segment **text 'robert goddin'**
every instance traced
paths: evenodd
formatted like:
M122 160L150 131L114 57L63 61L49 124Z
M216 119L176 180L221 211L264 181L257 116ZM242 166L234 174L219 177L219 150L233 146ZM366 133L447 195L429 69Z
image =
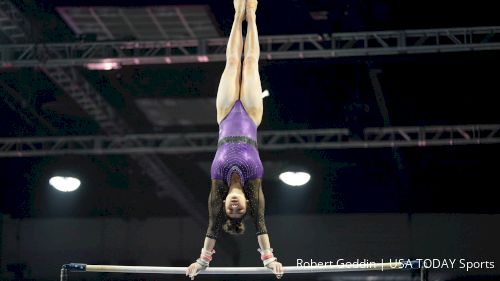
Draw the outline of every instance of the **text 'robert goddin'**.
M346 261L343 259L338 259L335 261L324 261L318 262L311 259L309 261L305 261L302 259L297 259L297 263L296 266L335 266L333 265L341 266L345 268L376 269L385 270L383 269L410 268L443 269L454 269L452 268L465 269L468 271L474 269L491 269L495 268L494 261L468 261L465 259L416 259L412 260L408 259L393 259L383 260L379 263L374 262L366 259L353 261ZM387 265L381 266L382 263L388 263Z

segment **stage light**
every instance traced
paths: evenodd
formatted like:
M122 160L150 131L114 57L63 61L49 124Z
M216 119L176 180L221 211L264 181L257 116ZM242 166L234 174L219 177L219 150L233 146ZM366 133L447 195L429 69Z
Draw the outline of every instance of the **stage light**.
M269 92L267 89L263 91L262 94L262 98L264 98L268 96L269 96Z
M86 64L87 69L92 70L109 70L120 69L121 67L122 66L118 63L114 62L103 62L101 63L92 63Z
M280 174L279 179L288 185L293 186L300 186L304 185L309 181L311 177L309 173L303 172L293 172L289 171Z
M56 189L63 192L70 192L74 191L79 188L79 187L81 183L79 179L72 177L66 177L54 176L56 177L52 177L49 181L50 185L51 185Z
M198 58L197 56L198 62L209 62L209 57L205 55L201 56L198 56Z

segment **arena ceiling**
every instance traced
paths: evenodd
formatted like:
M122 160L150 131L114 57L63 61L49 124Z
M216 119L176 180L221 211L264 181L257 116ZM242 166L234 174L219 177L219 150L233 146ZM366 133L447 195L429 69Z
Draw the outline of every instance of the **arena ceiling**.
M260 69L263 87L271 92L264 102L264 120L259 130L349 128L355 133L366 127L384 127L384 119L379 109L369 73L374 69L380 70L379 79L392 126L417 126L483 124L500 124L497 101L497 66L500 62L498 51L484 51L390 56L370 56L326 59L262 60ZM500 145L484 145L462 146L323 150L315 149L260 152L265 168L264 182L268 214L384 212L453 212L492 213L500 210L492 194L496 185L496 166ZM16 217L103 216L138 217L187 215L182 206L167 195L160 196L154 183L128 155L72 155L66 156L1 158L1 211ZM228 37L232 17L232 1L112 1L43 0L39 1L16 1L15 5L29 20L32 30L30 43L73 42L80 40L138 40L169 39L164 35L171 27L175 38L200 38L204 35ZM79 72L102 96L129 125L133 133L149 134L160 133L217 132L214 103L218 82L224 66L222 62L124 66L116 70L98 71L78 67ZM260 0L258 15L260 35L323 34L347 32L490 26L500 26L500 21L491 1L482 1L481 5L424 1L343 0L335 1L268 1ZM102 135L107 133L39 68L4 68L0 69L0 93L1 137ZM161 160L193 195L197 204L205 204L209 186L209 168L213 153L158 154ZM59 194L48 187L48 177L60 171L69 171L82 177L83 187L74 194ZM283 169L304 169L312 174L312 180L304 189L290 189L276 178ZM170 14L176 19L172 22L165 22L154 30L154 20ZM134 28L134 15L144 20L141 28ZM11 44L2 34L3 44ZM198 28L185 28L201 22ZM189 19L190 11L197 15Z

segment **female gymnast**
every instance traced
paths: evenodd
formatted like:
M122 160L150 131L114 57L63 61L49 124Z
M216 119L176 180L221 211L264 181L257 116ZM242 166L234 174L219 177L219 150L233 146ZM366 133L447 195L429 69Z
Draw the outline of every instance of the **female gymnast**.
M263 168L257 148L257 128L261 122L263 111L262 91L258 67L260 51L256 21L257 0L233 0L235 15L227 47L225 68L221 78L216 99L217 115L217 121L219 125L219 137L218 148L211 167L211 175L212 183L208 201L209 215L209 224L200 257L186 269L186 275L192 279L203 269L207 268L215 252L214 247L221 228L231 234L240 234L245 230L242 222L248 210L253 218L257 232L257 236L261 258L265 267L270 268L279 280L283 274L283 268L281 263L274 258L264 219L265 206L261 183ZM246 18L248 24L246 37L244 45L244 58L242 67L241 62L243 47L242 22Z

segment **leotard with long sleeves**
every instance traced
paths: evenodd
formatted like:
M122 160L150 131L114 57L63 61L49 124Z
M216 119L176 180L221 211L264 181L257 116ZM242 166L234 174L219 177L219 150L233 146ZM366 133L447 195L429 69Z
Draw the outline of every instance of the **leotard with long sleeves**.
M218 148L211 166L211 171L212 185L209 197L209 224L206 236L216 240L226 218L223 201L226 197L228 193L231 180L231 176L234 172L239 174L242 186L246 197L249 202L249 209L250 213L253 218L257 235L267 234L264 217L265 205L265 201L262 186L263 167L259 155L257 147L257 126L247 113L240 100L236 101L228 115L220 122L219 129L219 137Z

